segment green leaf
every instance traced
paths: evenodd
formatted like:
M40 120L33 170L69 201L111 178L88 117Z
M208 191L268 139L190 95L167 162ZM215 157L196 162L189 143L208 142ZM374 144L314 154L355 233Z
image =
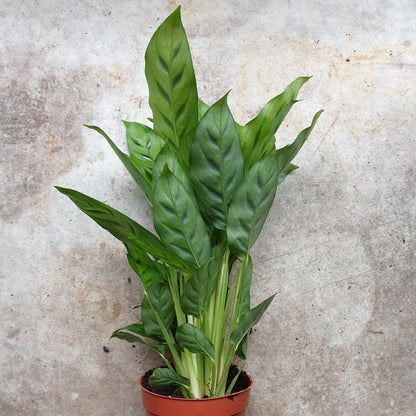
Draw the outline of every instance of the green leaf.
M252 261L250 256L248 256L247 260L241 263L240 263L239 267L243 267L242 282L242 287L240 301L240 313L241 315L245 313L250 310L250 290L252 278L252 269L253 271Z
M286 166L280 174L278 178L278 185L283 182L286 177L292 172L297 169L298 169L298 166L291 164L290 164Z
M240 358L244 360L246 360L247 359L246 354L247 356L248 338L248 334L246 334L246 336L242 339L237 348L235 352L236 355Z
M198 100L195 76L188 41L180 18L180 6L159 27L150 41L145 56L145 73L149 88L149 103L153 112L154 132L164 140L168 139L178 152L178 157L183 166L188 166L190 148L198 120Z
M245 313L240 319L237 325L231 334L230 339L231 344L238 348L240 343L249 332L252 327L257 324L268 307L272 301L275 295L273 295L262 302L254 308Z
M178 327L176 334L176 339L179 344L184 348L186 348L193 353L198 353L206 355L212 359L216 358L215 357L215 349L213 345L209 339L203 334L201 330L194 326L188 323L185 323Z
M246 172L258 161L266 155L275 149L275 142L274 135L293 105L296 101L296 98L300 89L303 85L310 77L299 77L288 86L284 92L270 100L256 117L244 126L241 131L241 145L244 157Z
M105 204L81 193L77 191L60 187L56 187L56 189L71 199L77 206L82 211L95 221L99 225L125 244L129 251L133 244L140 249L148 253L156 259L161 259L173 267L178 268L190 274L194 270L193 266L187 263L176 254L169 249L155 236L143 227L127 216Z
M271 154L255 164L246 176L243 182L237 190L231 203L228 217L227 234L229 246L235 255L241 259L245 259L251 247L256 240L262 228L274 199L279 174L275 156Z
M207 297L209 275L208 272L208 264L206 264L199 269L195 270L188 280L185 283L183 289L183 293L181 297L181 308L186 315L191 315L199 318L201 311L203 311Z
M226 229L226 224L229 204L233 195L243 178L244 164L238 132L233 118L227 104L227 94L209 108L200 122L196 131L190 154L190 173L191 181L194 186L196 196L202 212L206 219L219 229Z
M278 167L279 177L284 173L286 169L292 169L288 167L290 163L297 154L301 148L312 131L323 110L319 110L313 118L311 125L300 132L295 140L291 144L279 149L274 152L276 156L276 162Z
M210 108L210 106L206 104L206 103L199 99L198 100L198 120L202 120L201 119L209 108Z
M187 262L193 264L195 268L199 268L210 258L210 240L193 194L191 194L183 184L166 166L160 177L154 186L153 203L154 201L153 216L154 226L164 244L168 245L173 251Z
M141 317L146 334L151 338L162 341L166 341L161 328L162 324L165 330L170 330L175 321L175 313L173 300L169 288L165 285L161 283L155 283L146 290L142 305Z
M234 253L241 259L244 259L257 238L263 226L270 208L273 202L278 183L285 178L290 171L294 170L294 165L290 168L290 163L299 151L312 131L317 121L323 110L320 110L314 117L310 126L299 133L294 142L280 149L274 151L255 164L247 174L243 182L237 190L235 195L230 205L227 229L227 234L230 247Z
M126 128L126 139L130 155L147 160L154 161L157 156L165 144L163 140L149 127L141 123L124 121L123 122Z
M167 368L156 368L153 372L149 379L150 384L154 386L182 386L186 388L190 387L190 381L186 378L181 376L177 373Z
M130 267L136 272L142 281L145 288L149 287L152 284L164 280L167 274L167 267L160 263L150 259L146 252L133 246L128 250L127 256Z
M96 131L104 137L123 164L146 197L150 204L152 203L151 199L152 199L151 187L147 181L145 173L137 168L132 162L129 157L129 156L122 152L102 129L96 126L88 125L84 126Z
M165 350L165 346L163 345L149 343L144 340L139 336L130 332L125 331L132 331L130 329L133 325L131 325L124 328L119 329L113 332L111 338L117 338L132 343L139 343L146 346L160 354L164 354ZM139 324L134 324L135 326Z
M189 194L193 194L193 192L190 181L188 175L184 171L182 167L170 149L169 145L165 145L156 158L154 163L152 176L153 188L154 188L157 182L166 166L167 166L169 170L181 183Z

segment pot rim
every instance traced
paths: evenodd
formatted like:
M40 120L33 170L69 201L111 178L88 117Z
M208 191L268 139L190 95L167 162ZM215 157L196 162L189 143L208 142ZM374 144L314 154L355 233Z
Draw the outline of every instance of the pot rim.
M144 378L145 374L142 375L139 380L139 385L142 391L152 396L161 398L169 400L180 401L188 401L192 402L199 401L213 401L222 399L227 398L233 398L239 395L249 392L253 385L253 380L250 375L246 373L250 381L249 386L243 390L233 393L221 396L208 398L195 399L176 397L161 395L150 391L145 388L142 384L142 379Z

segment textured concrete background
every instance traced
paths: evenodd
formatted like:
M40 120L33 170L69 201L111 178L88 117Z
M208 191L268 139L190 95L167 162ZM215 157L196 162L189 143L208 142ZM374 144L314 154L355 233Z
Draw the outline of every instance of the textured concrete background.
M182 12L194 59L201 98L211 104L232 87L229 103L238 122L243 123L256 114L264 103L299 75L314 75L300 95L307 100L296 105L277 138L284 145L323 107L326 111L296 162L302 167L282 185L262 235L253 250L254 270L253 303L276 291L280 293L250 339L248 371L255 379L248 416L414 416L416 412L416 285L415 281L416 163L416 4L414 0L308 0L218 1L184 0ZM149 115L143 58L146 45L157 26L178 5L173 1L13 1L3 0L0 14L1 264L1 353L0 414L32 416L143 415L137 381L141 373L153 365L154 355L143 348L108 338L113 330L136 320L133 308L139 301L142 291L126 262L122 246L93 223L51 186L71 186L113 205L150 227L151 218L148 206L108 146L97 134L82 127L82 123L94 123L105 129L121 147L125 149L121 119L144 122Z

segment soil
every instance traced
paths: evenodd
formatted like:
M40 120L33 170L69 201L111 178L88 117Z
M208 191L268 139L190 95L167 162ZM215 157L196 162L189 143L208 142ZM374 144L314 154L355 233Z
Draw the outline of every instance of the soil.
M175 386L153 386L149 384L149 379L152 374L154 369L153 369L146 372L142 380L142 384L145 389L149 391L160 395L179 398L184 398L181 392L179 387ZM250 385L250 379L246 372L242 371L233 388L231 394L244 390ZM230 368L227 380L226 390L230 384L239 371L239 370L234 364Z

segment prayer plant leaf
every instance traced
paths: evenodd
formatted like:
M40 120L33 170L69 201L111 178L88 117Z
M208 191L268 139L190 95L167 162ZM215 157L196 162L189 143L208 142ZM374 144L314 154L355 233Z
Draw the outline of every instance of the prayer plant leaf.
M231 332L230 340L231 344L237 347L244 339L248 334L251 328L258 323L264 313L269 306L273 299L275 295L273 295L262 302L254 308L243 314L232 333Z
M195 198L177 177L166 166L157 182L155 183L153 191L153 219L155 228L164 244L170 247L179 256L189 263L199 268L209 259L211 249L209 237L203 220L199 211Z
M229 203L236 189L243 179L244 164L238 132L233 118L227 104L227 95L226 95L207 110L200 122L196 131L190 154L190 176L201 211L207 221L212 223L217 229L225 229Z
M270 100L256 117L248 123L242 128L240 138L245 164L246 173L256 162L275 149L275 140L274 135L293 105L296 101L298 93L304 83L308 81L311 77L299 77L288 86L284 92Z
M206 337L202 331L193 325L185 323L178 327L176 334L176 339L179 345L187 349L193 353L198 353L203 354L213 359L215 358L215 349L213 345L210 340Z
M152 196L151 191L151 187L148 182L146 178L146 172L142 170L135 166L132 162L128 155L121 151L104 131L100 128L96 126L88 125L83 125L88 128L96 131L104 137L123 164L134 180L142 191L145 196L151 205L151 198Z
M95 221L99 225L125 244L129 251L132 245L133 245L146 252L156 259L162 260L172 266L188 273L193 271L194 267L185 261L167 247L154 235L143 227L127 216L105 204L79 192L74 190L60 187L56 187L56 189L71 199L77 207Z
M198 121L198 101L196 81L188 41L180 17L180 6L160 25L150 41L145 56L145 73L149 89L149 104L153 112L154 132L164 140L168 139L178 153L178 157L184 167L189 165L189 151Z
M189 379L181 376L173 370L166 368L156 368L153 372L149 379L150 384L156 386L182 386L188 389L190 383Z
M166 330L170 330L175 322L175 313L173 299L169 287L161 283L155 283L146 290L142 305L141 317L144 329L148 337L160 341L166 341L162 327Z

